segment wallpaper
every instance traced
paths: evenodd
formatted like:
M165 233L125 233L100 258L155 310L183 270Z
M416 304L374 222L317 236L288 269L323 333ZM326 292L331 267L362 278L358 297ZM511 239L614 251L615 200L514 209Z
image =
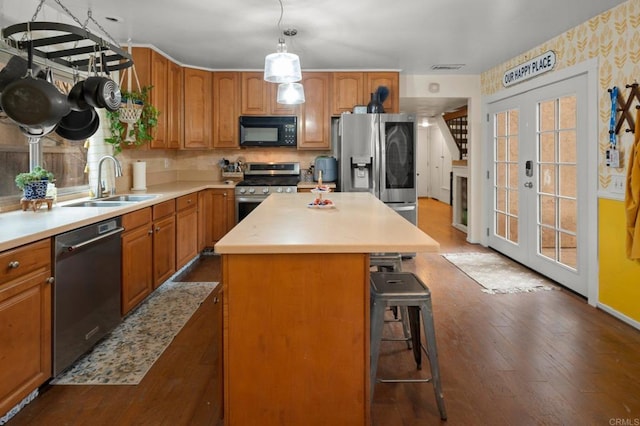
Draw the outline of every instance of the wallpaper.
M612 175L626 175L626 161L633 139L633 133L624 131L629 128L625 122L618 135L619 147L622 161L620 168L610 168L605 165L605 152L609 145L609 125L611 109L611 102L608 90L614 86L618 86L624 99L628 100L631 90L626 85L640 82L640 0L630 0L599 15L529 51L481 74L481 89L483 97L503 90L502 78L505 71L549 50L553 50L557 56L556 70L569 67L592 58L598 58L599 76L598 107L599 111L598 135L599 147L598 173L600 190L607 191L611 189ZM635 96L630 111L635 122L635 106L640 105L640 100Z

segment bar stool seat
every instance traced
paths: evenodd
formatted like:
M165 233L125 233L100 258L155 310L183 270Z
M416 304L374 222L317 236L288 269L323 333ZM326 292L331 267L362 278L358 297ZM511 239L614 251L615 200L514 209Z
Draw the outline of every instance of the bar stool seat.
M371 369L370 373L371 387L371 398L373 398L375 383L404 382L432 382L439 411L442 421L447 419L440 377L430 292L427 286L412 273L406 272L370 272L371 294ZM403 306L408 308L414 356L417 365L417 369L421 369L421 353L423 349L429 360L432 378L424 379L377 379L377 370L385 311L388 306ZM421 316L426 342L426 348L420 342L420 318Z

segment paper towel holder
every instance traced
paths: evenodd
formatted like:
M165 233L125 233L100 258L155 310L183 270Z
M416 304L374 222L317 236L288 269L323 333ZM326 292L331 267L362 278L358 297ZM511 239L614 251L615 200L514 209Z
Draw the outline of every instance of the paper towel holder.
M133 163L133 187L130 189L133 191L146 191L146 162L145 162L139 160Z

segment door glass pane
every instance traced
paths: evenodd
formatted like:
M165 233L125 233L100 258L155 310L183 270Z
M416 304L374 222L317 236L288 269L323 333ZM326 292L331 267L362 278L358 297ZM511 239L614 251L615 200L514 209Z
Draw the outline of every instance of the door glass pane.
M386 174L385 178L387 189L399 188L406 189L411 189L415 188L414 178L415 174L414 166L415 162L414 157L414 145L413 122L385 122Z
M539 218L538 233L540 254L572 268L576 267L576 236L578 219L577 204L577 176L576 99L574 95L538 102L538 126L537 135L538 147L539 195L538 200Z
M495 197L494 218L494 234L512 242L518 242L518 192L519 176L518 171L519 167L518 160L518 110L511 110L503 112L496 113L494 117L494 133L493 137L494 159L494 193Z

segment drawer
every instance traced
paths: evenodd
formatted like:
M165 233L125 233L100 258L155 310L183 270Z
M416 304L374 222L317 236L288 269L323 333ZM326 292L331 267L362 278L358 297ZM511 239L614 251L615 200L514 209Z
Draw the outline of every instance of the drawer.
M142 209L126 214L122 216L122 226L128 231L136 228L141 226L149 224L151 220L151 206L146 208Z
M193 193L177 198L176 203L176 210L179 211L189 208L197 206L197 202L198 198L197 193Z
M51 261L51 239L43 240L0 253L0 285L9 281L22 276L43 267L50 269Z
M169 215L175 213L175 199L167 201L152 206L153 210L153 219L154 221Z

